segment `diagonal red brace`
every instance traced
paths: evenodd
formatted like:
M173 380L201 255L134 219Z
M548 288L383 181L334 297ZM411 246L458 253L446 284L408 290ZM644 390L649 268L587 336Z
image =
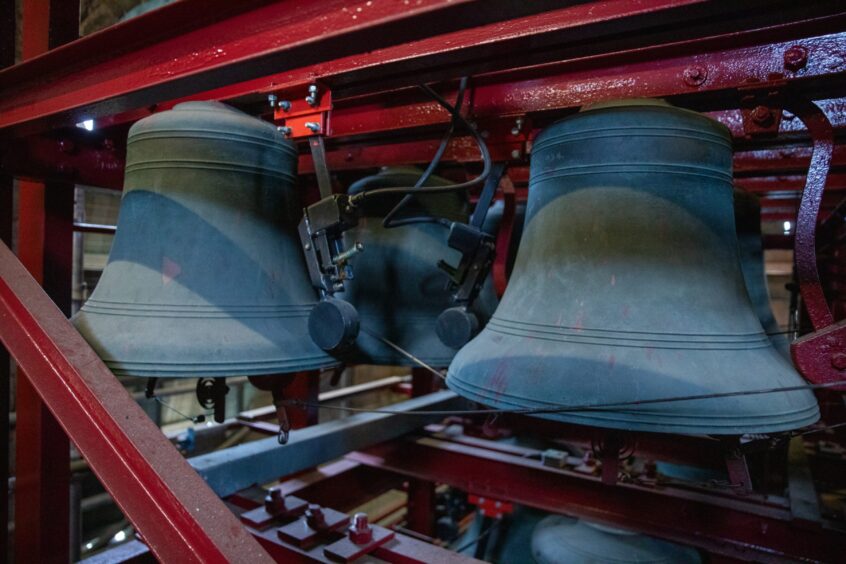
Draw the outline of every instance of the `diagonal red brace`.
M268 562L273 561L152 422L6 246L0 243L0 339L18 364L26 373L39 394L109 492L160 561L186 563L239 561Z

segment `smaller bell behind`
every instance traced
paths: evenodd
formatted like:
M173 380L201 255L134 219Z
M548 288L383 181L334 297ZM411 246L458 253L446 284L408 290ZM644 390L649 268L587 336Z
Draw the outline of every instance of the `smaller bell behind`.
M756 195L735 188L734 197L735 221L736 225L741 268L749 297L756 314L775 349L790 362L790 344L787 335L782 332L776 320L771 307L767 281L761 231L760 203Z
M531 545L532 558L539 564L578 564L609 563L694 564L701 562L701 557L697 550L629 531L565 516L556 515L543 518L532 532Z
M453 306L447 284L448 276L436 265L440 259L456 265L461 255L447 245L448 229L443 225L432 223L417 223L391 228L382 227L383 218L400 200L395 197L378 197L367 201L357 227L345 233L345 247L349 248L358 241L364 245L364 250L351 261L355 279L346 282L346 290L336 296L350 302L358 311L361 329L355 345L341 357L345 362L359 364L417 366L415 362L375 337L385 338L430 366L447 367L457 351L442 343L436 332L437 318L444 310ZM454 221L468 221L467 202L463 193L449 192L415 197L414 202L403 210L402 217L434 215ZM420 169L406 167L391 167L358 181L348 188L350 195L366 189L388 187L413 186L421 175ZM489 277L472 309L483 325L496 306L496 297ZM432 175L426 186L443 186L451 184L448 180Z
M312 369L337 363L310 341L306 320L318 298L308 279L296 232L302 209L295 187L297 150L272 125L217 102L188 102L138 121L129 131L124 190L116 233L106 267L92 295L71 321L116 375L185 377L274 374Z

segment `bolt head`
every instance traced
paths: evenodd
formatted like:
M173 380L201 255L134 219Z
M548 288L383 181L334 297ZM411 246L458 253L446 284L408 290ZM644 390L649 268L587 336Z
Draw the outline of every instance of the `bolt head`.
M838 370L846 370L846 353L836 353L832 355L830 359L832 367Z
M371 526L370 528L368 517L366 513L356 513L353 517L352 522L348 530L350 540L355 544L362 545L371 542L373 538L373 532Z
M773 124L773 115L771 110L765 106L761 105L757 105L752 111L750 115L751 119L759 126L767 126Z
M694 65L686 68L683 73L684 82L689 86L698 86L704 83L707 78L707 70L703 67L698 65Z
M313 529L317 529L325 525L325 516L320 505L314 504L309 504L305 514L307 524Z
M264 500L265 509L269 514L274 515L278 514L285 510L285 497L281 490L277 488L269 491Z
M796 73L807 65L808 59L808 52L806 48L802 46L797 45L789 48L784 54L784 65L786 69Z
M518 159L520 156L520 151L516 149L511 151L511 158L516 159Z

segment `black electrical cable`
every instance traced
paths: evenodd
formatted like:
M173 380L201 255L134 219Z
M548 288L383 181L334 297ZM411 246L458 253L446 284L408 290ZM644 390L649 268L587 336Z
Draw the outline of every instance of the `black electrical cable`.
M483 170L477 177L469 181L457 184L445 186L397 187L380 188L361 192L350 197L350 204L355 205L360 204L366 199L374 196L387 195L422 194L444 193L456 191L462 191L476 186L484 182L490 173L492 167L490 154L482 136L475 128L442 97L425 84L419 87L429 94L470 132L478 146L483 159Z
M460 114L463 104L468 81L468 77L463 77L460 82L455 104L451 111L452 115L449 128L445 133L434 155L429 164L415 184L413 188L419 188L425 185L434 172L443 156L459 121L455 116ZM417 223L438 223L450 227L450 222L441 218L427 217L419 217L409 218L393 221L397 214L413 200L414 194L406 194L402 199L383 219L383 227L390 228Z

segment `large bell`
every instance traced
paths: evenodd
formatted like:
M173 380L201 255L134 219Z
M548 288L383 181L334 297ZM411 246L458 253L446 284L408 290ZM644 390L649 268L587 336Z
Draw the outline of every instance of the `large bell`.
M139 121L129 131L124 192L117 229L107 265L93 294L72 321L113 372L120 375L185 377L271 374L310 369L332 364L333 360L311 342L307 329L308 316L317 299L306 272L296 233L301 208L295 187L296 149L271 125L220 103L188 102Z
M747 291L754 310L763 328L768 335L773 345L786 359L790 360L790 345L786 334L782 333L771 308L766 276L761 230L760 203L756 195L735 188L734 193L734 202L735 218L741 267Z
M725 127L703 115L646 100L599 106L560 121L539 135L533 146L526 226L507 292L485 330L458 353L449 369L448 386L463 396L496 408L557 408L736 392L802 385L803 380L770 343L750 303L739 264L732 205L731 138ZM615 429L696 434L732 434L784 431L816 422L819 408L810 390L758 394L547 413L539 416L556 420Z
M670 564L693 564L701 562L701 557L695 549L686 547L633 532L564 516L555 515L547 517L540 521L533 531L531 542L532 558L539 564L588 564L605 562L621 564L631 563Z
M415 362L380 339L386 339L430 366L440 367L448 365L457 351L442 343L435 330L439 314L454 305L447 285L448 277L436 264L442 259L455 266L461 255L447 245L448 229L443 225L432 223L417 223L390 228L382 227L383 217L399 202L397 197L375 197L366 201L357 227L345 233L346 248L350 248L356 241L364 244L364 252L356 256L352 263L355 278L346 283L346 291L337 295L352 303L359 312L361 330L353 349L343 357L349 363L418 366ZM403 216L438 216L454 221L467 222L467 200L459 192L415 196L413 204L403 210ZM385 168L377 174L361 179L350 187L349 193L384 187L413 186L422 173L417 168ZM490 278L485 284L472 309L483 324L496 307L496 298ZM434 176L429 179L427 186L441 186L449 184L448 180Z

